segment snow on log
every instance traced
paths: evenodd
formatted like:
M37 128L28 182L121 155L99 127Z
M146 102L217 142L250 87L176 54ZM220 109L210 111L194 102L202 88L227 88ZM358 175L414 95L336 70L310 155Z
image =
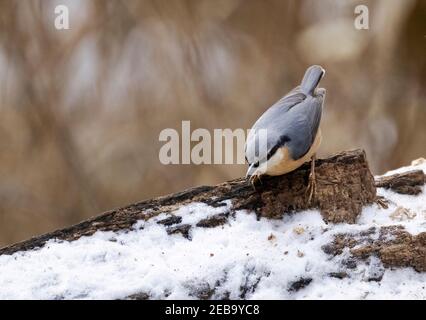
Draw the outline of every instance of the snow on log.
M306 164L292 173L278 177L265 177L254 191L246 179L239 179L212 186L202 186L167 196L145 201L107 212L79 224L0 249L0 299L30 298L34 299L230 299L369 298L406 298L425 299L426 263L425 241L426 195L424 184L425 161L375 178L370 173L364 151L356 150L340 153L328 158L316 161L317 188L314 201L308 204L306 191L310 166Z

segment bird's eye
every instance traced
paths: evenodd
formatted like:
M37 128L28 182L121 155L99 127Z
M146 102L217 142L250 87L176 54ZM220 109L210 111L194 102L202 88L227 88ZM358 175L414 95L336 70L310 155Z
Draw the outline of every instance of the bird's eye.
M257 162L252 166L256 168L259 166L259 162Z

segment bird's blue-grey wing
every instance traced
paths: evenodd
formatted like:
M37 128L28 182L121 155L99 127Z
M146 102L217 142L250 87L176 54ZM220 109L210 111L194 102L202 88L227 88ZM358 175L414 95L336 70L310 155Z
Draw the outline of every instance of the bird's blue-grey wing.
M266 161L268 157L274 149L281 144L283 144L287 139L285 127L288 125L287 113L306 99L306 95L300 92L298 87L297 87L267 110L256 122L251 129L247 138L246 149L246 159L249 164ZM262 130L266 130L267 139L263 139Z
M284 129L283 125L283 133L289 137L289 140L286 144L289 150L291 157L295 160L299 159L307 153L311 147L316 137L321 119L323 101L324 97L322 93L316 96L307 96L305 100L289 110L286 115L287 122Z

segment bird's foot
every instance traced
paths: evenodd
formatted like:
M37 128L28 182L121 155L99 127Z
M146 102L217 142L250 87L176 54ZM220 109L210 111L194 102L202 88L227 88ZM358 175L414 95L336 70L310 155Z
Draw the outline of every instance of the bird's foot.
M314 198L316 191L316 183L315 174L310 173L309 177L309 181L306 193L308 193L309 194L308 199L308 203L311 204Z
M258 180L263 186L263 184L259 175L252 175L251 177L250 175L249 181L254 191L257 191L256 186L257 185L255 185Z
M315 165L315 156L313 156L312 159L311 164L311 168L309 176L309 181L308 186L305 192L309 194L308 199L308 203L311 204L315 197L316 189L316 184Z

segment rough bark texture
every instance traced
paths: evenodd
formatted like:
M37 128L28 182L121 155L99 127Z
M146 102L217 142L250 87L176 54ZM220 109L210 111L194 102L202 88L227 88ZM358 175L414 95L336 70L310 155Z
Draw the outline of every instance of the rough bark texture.
M369 170L364 151L360 150L354 150L340 153L325 159L316 160L316 191L313 201L309 204L307 190L310 167L308 163L288 174L276 177L264 177L254 190L246 179L238 179L220 184L216 186L201 186L178 193L145 201L110 211L70 227L40 236L0 249L0 254L11 254L17 251L27 250L42 246L49 239L74 240L86 235L90 235L99 230L104 231L130 229L137 220L146 220L161 213L171 213L181 206L193 202L203 202L211 206L224 206L223 200L228 200L232 201L232 211L243 209L253 210L260 216L271 218L280 218L287 212L302 210L316 207L320 209L323 217L327 222L345 222L354 223L361 210L362 206L372 203L376 198L376 190L374 178ZM167 226L170 234L179 233L186 237L190 237L188 225L179 225L180 219L173 216L159 222ZM199 222L199 227L216 227L226 222L228 216L231 212Z
M356 259L361 259L366 259L373 255L379 257L385 267L412 267L417 271L422 272L426 272L426 231L414 236L409 233L401 226L386 226L379 229L372 227L366 231L355 234L340 234L336 235L333 242L323 247L324 252L334 256L342 254L345 248L349 248L352 256L355 260L350 260L356 268Z
M376 181L376 187L380 187L390 189L398 193L403 194L416 195L421 193L421 188L425 182L425 175L421 169L413 171L382 177Z
M315 172L316 176L316 193L312 202L308 203L306 194L310 169L310 165L306 164L297 170L281 177L267 177L262 180L261 192L254 194L247 198L241 198L236 204L244 207L251 206L259 212L261 216L272 218L281 218L285 212L296 210L304 210L314 207L319 208L325 221L336 223L343 222L354 223L361 211L362 206L373 202L376 197L376 191L374 178L369 169L365 154L361 149L338 154L330 158L317 160Z

